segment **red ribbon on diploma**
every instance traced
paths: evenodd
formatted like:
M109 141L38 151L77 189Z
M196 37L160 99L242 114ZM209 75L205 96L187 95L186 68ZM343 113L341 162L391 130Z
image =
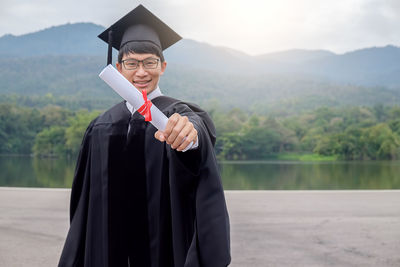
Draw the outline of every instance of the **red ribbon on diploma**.
M144 90L142 90L143 100L144 98L144 103L138 110L138 111L141 115L145 117L145 121L150 121L152 120L151 111L150 109L152 105L152 103L151 101L147 99L147 92L144 88Z

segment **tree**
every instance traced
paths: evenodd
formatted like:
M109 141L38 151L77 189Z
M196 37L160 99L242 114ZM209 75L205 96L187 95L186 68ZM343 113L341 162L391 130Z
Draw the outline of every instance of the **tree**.
M81 111L77 112L75 116L68 119L69 125L65 132L66 144L66 148L70 154L75 155L79 152L80 145L82 141L83 136L87 127L92 120L99 115L99 111L94 111L89 113L86 109Z
M19 154L30 154L34 141L35 136L43 128L42 119L40 113L37 109L25 108L19 107L14 104L0 104L0 153Z
M339 145L336 134L332 134L327 136L322 136L317 142L315 147L313 151L315 153L326 156L335 155L339 149Z
M388 125L384 123L380 123L372 127L365 129L361 139L365 144L365 151L369 158L374 159L394 159L399 158L400 152L400 137L392 131Z
M66 151L65 142L65 128L60 126L51 126L53 127L43 129L40 133L37 134L33 148L33 153L38 156L49 157L53 157L63 155L65 155Z

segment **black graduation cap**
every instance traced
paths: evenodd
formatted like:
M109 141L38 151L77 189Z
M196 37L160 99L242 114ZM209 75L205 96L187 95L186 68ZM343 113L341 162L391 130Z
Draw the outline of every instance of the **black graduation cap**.
M107 64L111 64L112 51L112 47L118 50L125 44L132 41L139 42L148 42L152 43L161 49L161 52L183 38L142 5L139 5L99 35L97 36L108 44L108 57Z

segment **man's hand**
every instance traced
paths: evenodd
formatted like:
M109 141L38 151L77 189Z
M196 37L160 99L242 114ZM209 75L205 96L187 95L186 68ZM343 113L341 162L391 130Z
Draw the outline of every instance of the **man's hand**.
M197 131L194 127L192 123L190 122L186 116L182 116L178 113L174 113L168 120L167 125L165 131L157 131L155 134L155 138L162 142L166 141L167 144L171 145L171 148L180 151L184 150L191 142L195 143L197 139Z

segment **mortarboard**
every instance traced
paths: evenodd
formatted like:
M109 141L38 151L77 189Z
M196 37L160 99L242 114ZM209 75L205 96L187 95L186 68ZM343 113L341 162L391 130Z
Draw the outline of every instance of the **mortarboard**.
M108 57L107 64L111 64L112 47L118 50L124 45L129 42L150 42L157 46L162 51L183 38L142 5L139 5L99 35L97 36L108 44Z

